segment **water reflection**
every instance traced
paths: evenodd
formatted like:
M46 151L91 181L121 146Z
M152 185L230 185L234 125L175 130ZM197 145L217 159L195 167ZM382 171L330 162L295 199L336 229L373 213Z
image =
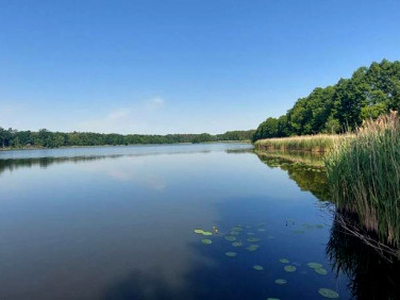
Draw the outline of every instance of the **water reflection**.
M326 248L326 253L333 265L334 270L337 276L344 273L350 279L349 288L354 299L400 299L400 275L400 261L393 257L387 257L385 253L379 251L371 241L367 243L358 236L349 233L348 228L351 228L355 219L354 216L347 216L343 217L343 212L336 211L335 207L331 205L331 209L334 216L329 241ZM270 167L274 168L278 167L283 170L288 172L289 178L295 181L302 190L309 191L318 198L322 200L329 200L329 188L327 185L326 174L317 167L323 165L323 158L316 156L308 154L300 155L296 153L293 155L286 153L257 152L259 159Z

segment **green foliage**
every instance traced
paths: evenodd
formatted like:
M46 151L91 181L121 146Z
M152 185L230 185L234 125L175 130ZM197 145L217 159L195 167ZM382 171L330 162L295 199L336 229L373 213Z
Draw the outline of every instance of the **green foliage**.
M113 134L103 134L87 132L74 132L68 133L56 132L52 132L46 129L42 129L37 132L25 131L18 131L11 128L7 130L0 127L0 148L27 148L31 147L40 148L52 148L74 146L88 146L111 145L155 144L191 143L197 143L223 141L237 141L250 140L254 134L255 130L241 131L229 131L223 134L213 135L205 133L199 134L180 134L158 135L145 135L131 134L127 135Z
M355 137L340 144L335 150L330 153L326 162L328 178L332 199L339 209L357 213L362 227L375 232L384 240L400 249L400 130L400 120L395 112L390 115L382 116L375 121L369 121L356 131Z
M316 88L306 97L298 99L292 108L288 110L287 114L278 119L274 118L269 118L259 125L253 137L253 142L260 139L279 137L285 137L295 135L307 135L321 133L336 133L345 132L349 130L354 130L361 125L363 120L370 119L375 119L382 114L387 113L391 110L400 110L400 61L391 62L384 60L379 63L373 62L369 68L365 67L361 67L355 71L350 79L341 79L333 86L329 86L325 88ZM278 127L277 120L280 121Z

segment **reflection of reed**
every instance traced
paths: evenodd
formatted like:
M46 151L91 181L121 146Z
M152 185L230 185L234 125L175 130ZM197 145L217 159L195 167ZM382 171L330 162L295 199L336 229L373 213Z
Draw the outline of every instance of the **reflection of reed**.
M256 150L257 155L260 157L273 157L278 158L292 162L296 162L306 164L308 165L321 167L324 166L324 155L318 152L296 151L272 151L260 150Z
M400 276L398 276L400 269L400 262L394 257L382 252L383 248L378 245L372 236L368 238L364 233L358 232L358 234L349 234L349 229L354 230L353 222L351 216L344 216L336 212L331 232L330 239L327 246L327 254L333 264L334 269L337 274L341 272L345 273L351 280L349 288L352 292L354 298L359 299L400 299ZM380 251L375 251L380 248Z
M326 176L323 167L317 162L317 158L322 156L315 156L314 165L303 162L308 160L304 157L309 157L306 153L305 156L298 155L289 157L287 152L285 157L279 152L273 152L257 151L256 154L260 160L271 168L278 167L283 170L288 172L289 178L296 182L299 187L302 191L309 191L317 198L325 201L330 199Z

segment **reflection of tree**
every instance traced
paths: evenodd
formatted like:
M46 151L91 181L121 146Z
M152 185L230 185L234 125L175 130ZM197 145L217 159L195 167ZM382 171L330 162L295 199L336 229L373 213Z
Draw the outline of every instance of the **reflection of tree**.
M123 155L115 155L111 156L88 156L66 157L50 157L30 158L12 159L0 160L0 174L6 170L14 171L20 168L30 168L34 166L38 166L41 168L46 168L51 165L55 164L70 163L76 163L84 161L91 161L103 159L108 158L117 158Z
M340 215L336 214L332 228L329 242L327 246L327 253L334 266L336 273L343 272L351 279L350 288L354 298L359 299L400 299L400 278L399 274L400 268L400 263L398 260L391 262L381 255L372 247L363 242L360 238L347 233L343 226L343 219Z
M326 175L321 165L322 161L320 156L318 161L317 157L311 156L311 158L307 156L294 156L291 160L288 155L282 157L280 153L256 152L257 155L261 161L271 167L278 167L288 172L290 179L294 180L302 191L309 191L316 197L321 200L329 200L329 192ZM312 161L314 164L307 164L308 161Z

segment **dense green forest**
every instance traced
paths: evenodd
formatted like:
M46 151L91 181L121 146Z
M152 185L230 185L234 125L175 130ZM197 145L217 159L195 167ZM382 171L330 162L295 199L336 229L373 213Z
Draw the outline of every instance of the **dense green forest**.
M241 131L229 131L223 134L211 135L206 133L198 134L180 134L158 135L147 135L131 134L127 135L113 134L105 134L86 132L73 132L69 133L57 132L52 132L43 128L37 132L27 131L20 131L10 128L6 130L0 127L0 148L49 148L75 146L121 145L146 144L161 144L184 143L196 143L222 141L229 141L250 140L254 134L255 130Z
M269 118L258 126L252 141L264 138L281 137L322 133L339 133L355 129L366 119L375 119L382 114L394 110L398 111L400 107L400 61L390 62L384 58L380 63L374 62L368 67L362 67L356 70L350 79L341 79L334 85L323 88L317 87L306 97L298 99L292 108L288 110L286 114L278 118Z

